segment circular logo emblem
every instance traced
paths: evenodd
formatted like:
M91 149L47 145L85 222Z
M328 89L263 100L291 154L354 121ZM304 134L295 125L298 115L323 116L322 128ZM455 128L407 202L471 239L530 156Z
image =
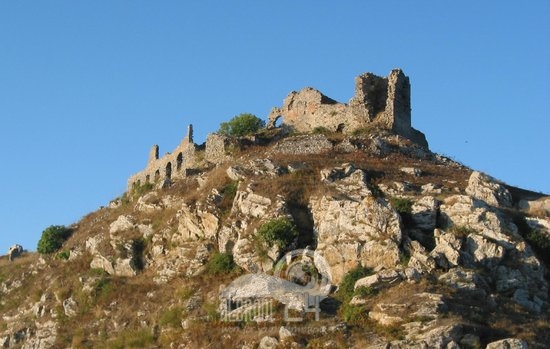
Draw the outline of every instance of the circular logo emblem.
M326 261L319 253L309 249L297 249L289 252L278 261L274 268L274 276L278 277L297 284L304 288L304 292L308 292L311 295L317 295L322 298L326 298L330 292L331 286L331 276L329 264Z

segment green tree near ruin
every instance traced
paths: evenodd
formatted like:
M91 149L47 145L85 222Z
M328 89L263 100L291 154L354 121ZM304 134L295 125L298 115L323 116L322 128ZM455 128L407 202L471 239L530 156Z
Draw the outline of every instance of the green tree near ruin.
M265 122L261 119L254 115L249 113L243 113L234 117L227 122L221 122L218 132L223 135L237 137L241 137L252 134L265 127Z

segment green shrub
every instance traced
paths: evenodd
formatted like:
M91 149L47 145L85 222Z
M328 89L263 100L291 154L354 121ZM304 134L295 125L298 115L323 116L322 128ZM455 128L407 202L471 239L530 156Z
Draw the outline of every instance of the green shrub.
M63 260L68 260L70 256L70 251L62 251L57 254L57 258Z
M207 264L206 267L207 272L210 274L218 275L230 273L236 270L237 266L234 262L232 254L227 253L221 253L217 252L212 255Z
M354 287L356 282L360 279L367 276L372 275L372 270L361 266L357 266L345 274L340 284L338 289L337 296L343 303L347 303L353 298L354 294Z
M233 204L233 201L237 192L239 181L231 181L224 186L220 191L222 195L222 199L218 206L221 211L223 217L229 214Z
M52 225L45 229L42 233L41 239L39 241L37 247L37 251L41 254L50 254L55 252L60 249L65 241L70 237L72 233L71 229L64 226L58 225Z
M322 126L316 126L312 131L313 134L327 134L331 132L326 128Z
M401 217L403 223L405 227L409 227L413 225L412 215L412 211L413 201L409 199L405 198L398 198L394 197L390 199L390 203L394 210L398 212Z
M366 320L366 309L361 306L354 306L347 304L343 304L340 310L340 315L343 320L347 323L353 325L357 324L365 320Z
M240 137L252 134L256 132L265 126L265 122L252 114L247 113L243 113L233 117L230 121L221 123L218 132L223 135L231 136L236 137Z
M379 291L374 288L365 286L360 286L354 291L354 295L363 298L369 297L377 294L378 292Z
M400 198L394 197L390 199L390 203L393 208L400 214L409 214L409 216L412 212L413 201L409 199L405 198Z
M296 227L289 219L285 218L278 218L265 223L258 229L258 236L270 247L276 244L279 248L284 249L294 241L298 236L298 231Z
M354 295L370 295L374 294L375 290L365 287L361 287L356 290L354 290L355 283L362 278L372 274L372 270L368 268L357 266L345 275L340 284L336 296L342 303L339 310L340 315L344 321L350 324L356 324L366 320L366 311L364 307L360 306L354 306L349 304Z

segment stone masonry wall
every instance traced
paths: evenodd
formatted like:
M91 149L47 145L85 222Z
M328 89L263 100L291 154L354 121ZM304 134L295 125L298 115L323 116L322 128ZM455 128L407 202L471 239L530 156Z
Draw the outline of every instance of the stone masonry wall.
M159 158L159 149L158 145L153 145L149 154L149 159L146 168L142 171L131 176L128 180L128 190L130 190L134 184L140 184L156 182L160 180L182 178L186 176L187 170L191 168L196 162L196 153L197 147L193 142L193 132L192 125L189 125L187 134L173 152L169 153Z
M140 172L133 175L128 179L127 185L127 189L130 190L134 184L154 183L160 181L182 178L186 177L188 173L196 172L196 168L199 164L197 153L201 148L193 143L193 130L192 125L189 125L187 134L173 152L167 154L159 158L159 149L158 145L153 145L149 153L149 159L146 168ZM205 160L211 163L218 164L230 159L227 154L231 147L235 146L235 141L228 137L216 134L208 134L204 148Z
M355 94L348 104L340 103L324 95L320 92L310 87L305 88L298 92L293 91L285 99L282 107L273 108L268 118L268 127L274 127L278 119L282 117L282 126L294 131L307 133L319 126L330 130L349 134L356 130L364 128L375 127L386 129L403 136L422 146L428 147L424 134L411 127L410 85L409 78L399 69L393 69L387 77L380 77L370 73L362 74L355 79Z

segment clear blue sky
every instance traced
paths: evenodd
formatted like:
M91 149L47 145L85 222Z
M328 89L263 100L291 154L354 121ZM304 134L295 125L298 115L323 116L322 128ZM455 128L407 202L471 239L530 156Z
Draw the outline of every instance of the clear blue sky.
M124 192L127 178L145 166L150 145L158 143L162 154L172 150L184 135L187 123L195 124L195 142L202 143L207 133L217 130L219 123L245 111L265 118L273 106L279 106L289 92L309 85L344 103L354 95L354 77L368 70L382 76L398 66L411 78L413 125L426 134L432 150L452 157L473 168L485 171L510 184L549 193L550 77L550 1L350 1L332 2L312 1L0 1L0 147L2 154L0 177L0 255L16 242L33 251L43 229L52 224L70 224Z

